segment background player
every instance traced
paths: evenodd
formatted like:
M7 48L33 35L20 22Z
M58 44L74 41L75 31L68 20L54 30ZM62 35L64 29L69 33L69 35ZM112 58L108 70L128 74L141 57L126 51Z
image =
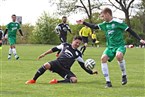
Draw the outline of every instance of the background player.
M68 17L64 16L62 18L62 23L58 24L55 29L56 32L59 36L59 40L60 38L61 43L67 42L67 32L70 31L68 32L72 33L70 28L68 24L67 23L67 18ZM56 54L57 58L60 52L59 50L58 53Z
M123 36L123 32L126 31L128 32L136 38L142 43L145 44L145 41L140 38L136 33L121 20L119 19L113 18L111 9L107 8L103 9L100 15L104 22L96 25L84 22L81 20L77 21L77 23L86 25L87 26L94 29L99 29L104 31L105 33L106 38L107 42L107 47L104 52L101 58L101 63L102 71L106 80L106 87L112 87L111 80L110 82L109 72L108 68L107 61L111 62L114 58L116 55L116 58L121 69L122 73L122 85L125 85L127 82L127 77L126 70L125 61L123 57L126 51L125 44Z
M39 59L47 55L48 54L55 52L59 50L61 50L61 52L59 56L56 60L45 63L41 68L39 68L32 80L29 80L25 83L28 84L32 84L36 82L37 78L43 74L46 70L49 70L58 74L63 78L65 79L63 80L57 81L59 80L54 79L48 83L51 83L49 84L64 83L76 83L77 81L77 79L75 75L71 70L71 67L75 61L76 59L80 65L84 70L90 74L97 74L97 71L92 71L85 68L83 58L82 60L81 53L77 48L80 46L82 40L83 39L79 36L76 37L75 36L71 44L66 43L62 43L62 44L51 49L40 55L38 59Z
M79 34L82 38L83 44L84 42L84 46L82 46L80 50L82 54L84 54L84 50L85 51L88 44L88 37L91 36L92 32L90 28L86 26L84 26L84 28L83 26L79 32Z
M95 31L94 30L91 36L92 40L92 46L94 46L94 45L98 47L100 46L98 45L99 41L97 39Z
M4 38L5 36L8 32L8 40L10 45L8 59L12 59L11 58L12 51L14 55L16 60L20 59L19 58L19 56L17 55L15 46L16 42L16 34L18 29L23 39L23 34L21 28L20 29L20 24L16 22L16 15L14 14L10 17L12 18L12 22L11 22L8 24L4 33Z
M59 36L61 43L67 42L67 32L70 31L68 32L72 33L70 28L68 24L67 23L67 18L68 17L64 16L62 18L62 23L59 24L55 27L58 29L55 29L59 34ZM58 31L59 29L59 32Z
M0 49L2 49L2 42L3 32L1 28L0 29Z

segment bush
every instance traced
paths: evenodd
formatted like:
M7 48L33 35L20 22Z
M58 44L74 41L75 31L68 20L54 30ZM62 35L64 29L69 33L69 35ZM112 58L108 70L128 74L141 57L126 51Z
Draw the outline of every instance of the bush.
M59 20L57 19L52 18L47 14L44 12L40 18L38 20L34 29L32 33L33 35L34 36L30 38L32 38L34 43L43 44L58 44L59 42L59 40L57 36L54 32L55 25L56 26L59 22Z

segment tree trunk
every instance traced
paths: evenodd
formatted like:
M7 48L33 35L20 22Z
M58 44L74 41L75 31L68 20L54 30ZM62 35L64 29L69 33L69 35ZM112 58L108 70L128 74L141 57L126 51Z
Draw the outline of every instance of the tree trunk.
M124 12L125 14L125 18L126 24L130 27L131 27L129 15L129 13L126 9ZM130 39L132 36L128 33L127 34L127 35Z
M88 19L89 17L89 22L92 23L92 15L91 4L90 0L88 0L89 11L89 15Z
M88 16L90 24L91 23L93 23L92 20L92 16Z
M125 13L125 18L126 24L130 27L131 27L129 15L129 12L128 11L124 11Z

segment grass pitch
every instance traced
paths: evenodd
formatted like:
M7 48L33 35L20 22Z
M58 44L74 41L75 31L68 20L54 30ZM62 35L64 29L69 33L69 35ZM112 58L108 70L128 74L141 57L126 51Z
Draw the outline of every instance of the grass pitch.
M46 62L55 59L55 54L48 55L40 60L36 60L39 55L53 46L49 45L17 45L17 52L20 57L20 60L15 60L13 56L11 60L7 60L8 51L9 47L7 46L3 46L3 50L1 51L0 62L0 97L145 97L144 89L145 87L145 59L144 61L145 54L145 50L140 48L135 48L129 49L128 47L125 57L126 62L127 66L128 82L128 84L124 86L121 85L121 72L115 58L109 65L110 76L112 83L113 87L108 89L104 88L105 82L105 80L102 74L100 64L100 58L102 53L105 48L99 47L101 48L89 47L88 47L85 53L84 60L88 59L89 58L95 59L96 63L97 63L95 68L99 71L99 75L90 75L88 74L82 69L81 68L77 62L72 66L72 70L76 75L78 79L78 83L74 84L59 84L51 85L47 83L54 78L59 79L63 79L56 74L48 71L47 71L38 79L36 84L32 85L25 85L25 82L33 77L38 68L44 64Z

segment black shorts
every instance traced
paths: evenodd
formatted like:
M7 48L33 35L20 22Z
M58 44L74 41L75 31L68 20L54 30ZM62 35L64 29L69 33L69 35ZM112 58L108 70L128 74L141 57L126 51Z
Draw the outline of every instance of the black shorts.
M83 43L88 43L88 37L86 37L82 36L82 39Z
M63 43L67 41L67 37L63 35L61 35L59 36L61 43Z
M72 77L76 77L75 74L73 74L70 70L63 67L58 60L53 60L55 61L48 62L51 66L50 71L57 73L63 78L66 79L70 79Z
M92 42L95 43L96 41L96 39L92 39Z

